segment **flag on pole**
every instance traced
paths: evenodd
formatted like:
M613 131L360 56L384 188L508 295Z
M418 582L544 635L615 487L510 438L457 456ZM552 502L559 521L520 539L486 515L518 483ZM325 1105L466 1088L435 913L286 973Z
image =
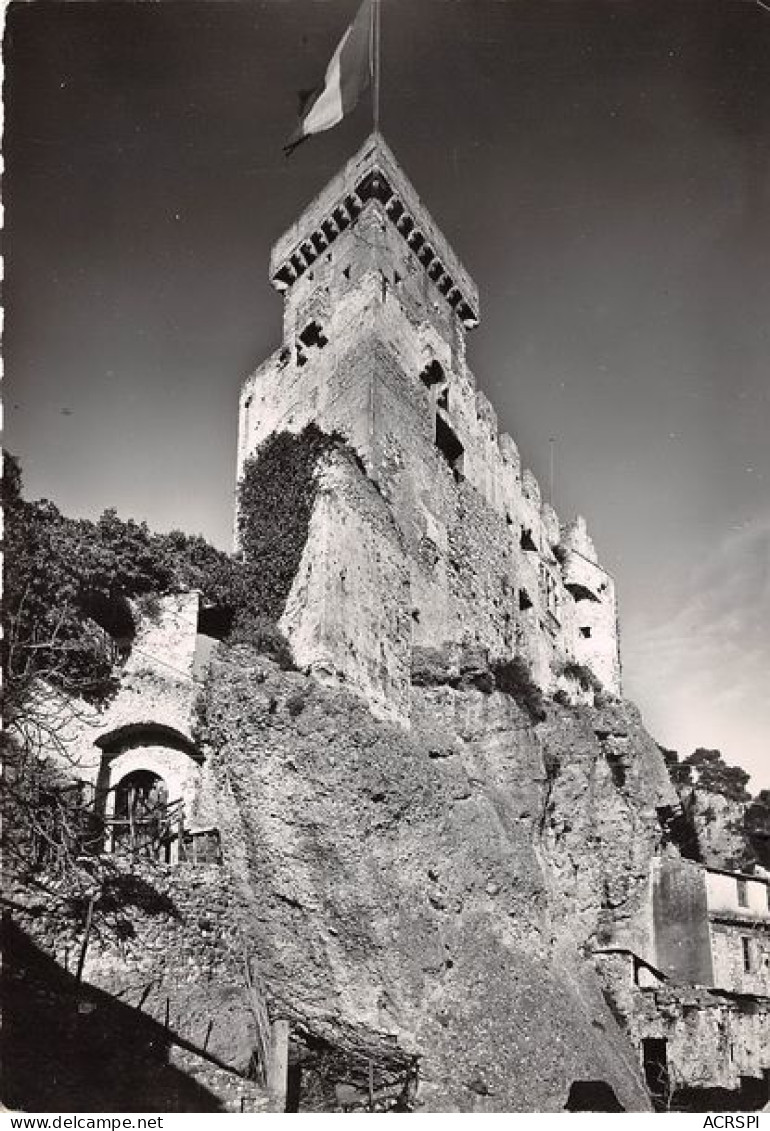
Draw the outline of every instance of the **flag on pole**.
M327 130L339 123L356 105L361 94L369 85L373 68L373 4L377 0L364 0L358 12L339 43L327 67L323 83L303 98L298 126L283 149L287 155L310 136Z

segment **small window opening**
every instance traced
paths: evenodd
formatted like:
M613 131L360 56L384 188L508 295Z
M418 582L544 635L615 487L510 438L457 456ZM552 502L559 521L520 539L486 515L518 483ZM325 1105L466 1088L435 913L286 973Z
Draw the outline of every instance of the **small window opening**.
M420 378L427 387L431 387L446 380L444 371L439 362L434 359L426 365L420 374Z
M525 589L521 588L519 591L519 607L520 611L525 611L533 607L533 603Z
M513 520L510 513L506 511L505 519L506 517L506 522L509 526L513 525Z
M435 441L437 447L442 454L457 478L462 477L464 470L464 447L454 432L441 416L437 415Z
M770 910L770 884L766 884L765 887L766 898L766 902L768 910Z
M745 973L750 973L753 971L752 940L744 935L741 939L742 948L743 966Z
M396 285L402 281L402 277L399 273L394 271L393 281L394 285Z
M746 879L737 879L737 890L738 906L745 908L749 907L748 890L748 885Z
M321 326L316 320L311 320L301 332L299 336L300 340L305 346L310 347L314 346L320 349L324 348L328 343L328 339L324 333Z
M351 275L351 270L350 266L346 266L343 270L342 273L345 279L350 281Z
M445 411L449 411L449 390L448 387L441 391L437 399L437 407Z
M527 528L522 528L521 532L520 541L521 548L526 551L536 551L537 547L533 539L531 529Z
M581 626L579 630L582 637L586 638L590 638L592 634L590 626Z
M307 362L307 356L302 349L298 347L296 360L299 367L303 367Z
M285 367L288 363L291 357L291 351L289 347L283 347L279 354L278 361L281 368Z

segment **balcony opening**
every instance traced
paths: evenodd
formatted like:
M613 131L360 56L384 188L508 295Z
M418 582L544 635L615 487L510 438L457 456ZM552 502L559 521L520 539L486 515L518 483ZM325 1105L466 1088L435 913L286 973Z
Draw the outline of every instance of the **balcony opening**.
M452 429L441 416L437 413L436 422L435 443L458 480L462 478L464 473L464 447Z
M523 527L521 531L520 540L520 547L526 551L537 551L537 547L533 539L531 528L525 528Z

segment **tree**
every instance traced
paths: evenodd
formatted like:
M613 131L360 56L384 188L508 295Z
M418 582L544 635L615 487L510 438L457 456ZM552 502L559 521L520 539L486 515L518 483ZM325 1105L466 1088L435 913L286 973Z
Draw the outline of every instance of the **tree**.
M702 789L719 794L733 801L747 804L751 799L751 795L746 787L751 775L740 767L728 765L724 760L720 751L715 749L697 748L685 761L684 765L689 767L692 775L693 784Z

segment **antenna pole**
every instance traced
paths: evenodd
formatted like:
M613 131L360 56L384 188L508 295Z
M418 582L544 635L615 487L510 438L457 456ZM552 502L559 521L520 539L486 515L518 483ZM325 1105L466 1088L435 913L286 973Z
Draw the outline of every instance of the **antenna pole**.
M372 0L372 21L370 43L370 68L372 77L373 93L373 115L374 131L379 133L380 118L380 0Z

